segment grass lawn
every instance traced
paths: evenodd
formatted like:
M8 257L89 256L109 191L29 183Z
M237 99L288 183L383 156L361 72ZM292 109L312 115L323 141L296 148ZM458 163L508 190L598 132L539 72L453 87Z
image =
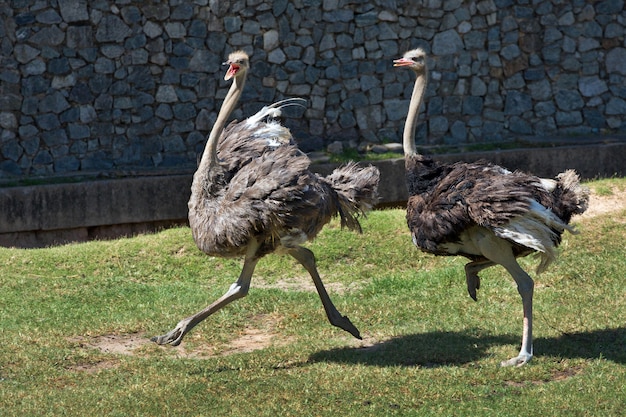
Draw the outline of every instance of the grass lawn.
M316 254L320 273L337 308L362 331L361 341L328 324L307 272L287 256L269 255L258 264L249 296L230 305L201 323L177 347L153 345L148 337L169 331L180 319L203 308L224 293L240 272L241 261L206 257L196 248L188 228L169 229L158 234L32 250L0 248L0 416L426 416L433 415L452 416L626 416L626 209L607 206L593 215L574 219L580 235L565 235L559 260L535 280L535 358L522 368L498 368L499 362L518 354L523 319L521 301L513 282L500 266L483 271L477 303L466 294L463 258L440 258L418 252L412 245L402 209L372 212L363 222L363 235L341 230L335 221L309 246ZM626 178L590 182L598 200L626 194ZM523 267L532 272L538 260L531 257L520 260Z

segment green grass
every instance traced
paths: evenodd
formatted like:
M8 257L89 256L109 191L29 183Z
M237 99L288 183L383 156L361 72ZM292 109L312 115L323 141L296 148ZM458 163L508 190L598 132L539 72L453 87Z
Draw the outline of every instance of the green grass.
M626 182L621 178L607 178L605 179L597 180L593 182L593 189L596 194L600 196L609 196L613 195L617 193L623 194L626 190Z
M0 403L2 416L411 416L526 416L530 415L609 416L626 415L626 302L624 241L626 237L626 210L576 221L580 235L565 235L560 260L536 280L535 307L535 357L525 368L498 368L499 362L517 354L521 337L521 302L511 279L499 266L484 271L477 304L466 293L462 258L440 258L421 253L412 246L401 209L372 212L363 222L364 235L343 231L333 222L309 247L317 254L319 270L337 307L359 327L365 339L362 343L328 324L315 291L279 286L283 281L308 282L304 269L286 256L271 255L259 262L249 296L224 308L194 329L177 349L141 343L128 355L96 348L101 337L133 338L140 341L169 330L182 318L198 310L221 295L240 273L241 261L209 258L198 251L187 228L170 229L154 235L33 250L0 248ZM609 195L626 190L624 178L592 182L597 195ZM250 335L267 336L266 348L245 352L236 350L234 342ZM528 257L520 262L531 271L537 261Z

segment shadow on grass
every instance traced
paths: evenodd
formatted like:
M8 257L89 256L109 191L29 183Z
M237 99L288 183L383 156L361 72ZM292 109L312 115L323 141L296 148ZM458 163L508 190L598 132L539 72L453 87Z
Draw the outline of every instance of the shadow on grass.
M433 332L396 337L367 347L346 347L317 352L310 357L310 361L361 364L376 366L420 366L430 368L453 365L460 365L479 361L488 355L488 351L492 346L503 345L515 345L510 354L511 358L517 354L521 336L505 335L476 334L471 331L461 332ZM568 358L596 359L601 357L619 363L626 364L626 328L618 328L568 334L553 338L539 338L535 340L534 347L535 355Z
M626 327L621 328L607 329L603 329L584 332L571 333L567 333L555 338L537 338L534 345L535 354L540 355L548 355L566 358L575 358L592 359L603 358L621 364L626 364Z
M520 342L518 337L511 335L496 336L476 331L469 330L464 332L435 332L407 335L393 338L365 347L347 347L318 352L311 356L309 360L316 361L363 364L378 366L411 366L436 367L450 365L459 365L477 361L484 357L491 346L513 344Z

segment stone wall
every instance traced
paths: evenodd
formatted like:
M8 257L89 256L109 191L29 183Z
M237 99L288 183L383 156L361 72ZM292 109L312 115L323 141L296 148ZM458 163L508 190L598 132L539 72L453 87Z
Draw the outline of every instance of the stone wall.
M430 52L431 79L417 139L423 145L499 141L522 135L575 135L626 129L626 13L623 0L583 1L543 0L376 0L372 1L322 0L275 1L169 0L7 0L0 3L0 179L157 169L192 169L227 89L220 64L231 50L243 49L252 54L252 70L236 118L248 116L265 104L291 96L309 98L308 110L286 114L285 123L293 130L304 150L363 148L375 143L399 141L413 83L411 71L392 68L392 60L418 45Z

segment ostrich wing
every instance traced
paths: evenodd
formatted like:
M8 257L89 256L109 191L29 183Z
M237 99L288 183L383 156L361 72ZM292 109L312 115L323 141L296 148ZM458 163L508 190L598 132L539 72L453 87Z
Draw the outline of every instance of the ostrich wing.
M262 154L239 167L220 194L203 201L204 207L195 214L196 218L190 218L190 222L198 221L204 223L202 227L194 227L204 236L197 236L196 241L202 250L207 253L225 256L225 252L234 251L231 256L241 255L251 237L261 237L260 241L279 237L280 231L286 227L286 214L294 210L293 202L301 200L304 193L301 177L308 173L309 161L307 157L294 154L298 150L288 147L284 147Z
M449 170L443 171L441 176L431 180L431 186L424 192L410 197L407 212L407 220L416 245L425 250L437 253L439 244L458 241L461 233L473 225L479 225L493 230L506 224L514 218L525 215L535 200L540 201L547 200L547 191L543 189L539 178L521 173L508 171L498 166L485 163L477 163L471 164L459 163L451 166Z

